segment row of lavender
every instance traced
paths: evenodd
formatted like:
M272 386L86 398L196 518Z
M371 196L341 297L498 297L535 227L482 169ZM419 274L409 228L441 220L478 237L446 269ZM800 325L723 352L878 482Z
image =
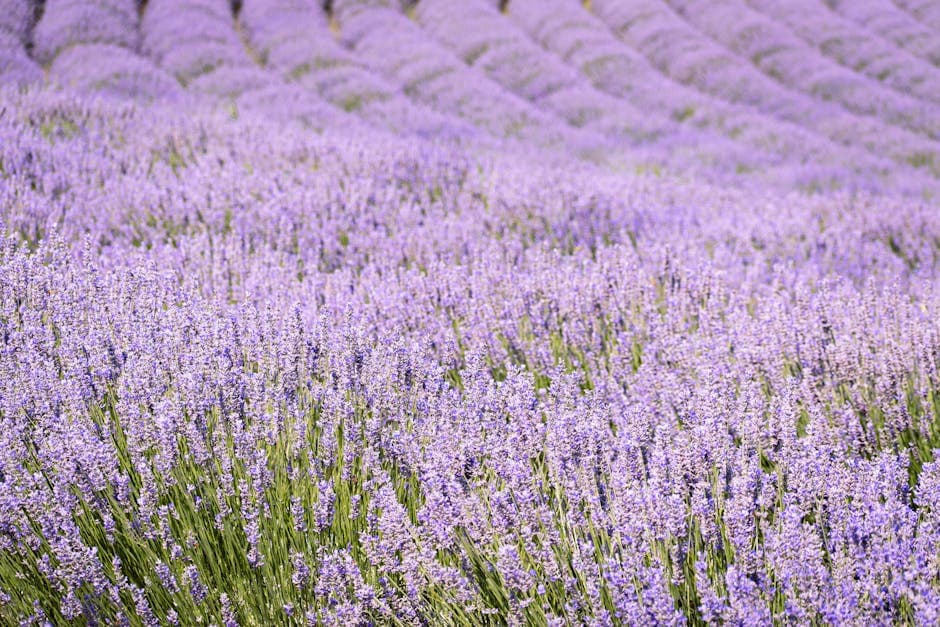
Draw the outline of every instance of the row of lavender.
M936 194L940 172L940 103L936 102L940 76L935 18L928 3L827 3L805 0L789 9L758 0L728 0L700 5L678 0L646 0L632 3L516 0L512 2L429 0L418 2L343 0L327 3L329 16L317 0L245 0L236 13L229 0L95 0L89 3L72 0L4 0L0 12L0 85L51 83L84 93L106 94L136 101L211 102L224 104L234 115L247 112L301 122L307 129L364 132L376 128L412 135L519 142L575 154L625 170L669 171L716 181L802 189L837 188Z
M940 620L940 297L940 218L933 204L864 195L770 196L646 178L626 180L577 161L560 170L527 153L485 156L463 149L378 136L318 137L275 123L210 111L194 115L35 93L5 97L0 122L0 544L0 617L25 624L636 624L731 623L932 624Z

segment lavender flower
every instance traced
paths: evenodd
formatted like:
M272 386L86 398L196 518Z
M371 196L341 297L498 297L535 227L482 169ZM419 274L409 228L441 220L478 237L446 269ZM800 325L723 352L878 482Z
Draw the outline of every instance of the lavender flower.
M754 0L537 1L249 0L52 1L4 2L0 19L0 616L22 624L547 624L935 624L940 616L940 330L936 10L917 0L777 4Z

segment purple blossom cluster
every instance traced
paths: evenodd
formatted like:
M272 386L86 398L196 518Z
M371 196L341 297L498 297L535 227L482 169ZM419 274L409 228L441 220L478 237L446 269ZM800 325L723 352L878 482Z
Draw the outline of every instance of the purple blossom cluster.
M354 114L375 126L389 129L396 133L441 136L461 136L471 134L473 129L468 123L453 116L440 113L408 99L402 91L401 86L375 74L335 39L327 16L316 3L303 0L247 0L242 6L239 17L249 42L264 66L277 73L285 80L296 84L345 112Z
M940 42L937 41L935 31L921 23L916 17L900 9L895 3L888 0L867 0L859 2L851 2L844 0L836 0L830 4L832 9L840 15L855 22L869 32L878 34L886 40L931 63L936 66L940 66Z
M937 624L940 620L940 176L936 4L923 1L630 0L418 0L147 0L0 0L0 623L31 625L468 625Z
M143 3L121 0L85 2L10 0L0 32L6 86L46 84L69 91L139 102L166 100L191 108L222 107L231 115L266 115L317 132L337 128L356 133L374 130L400 135L473 143L499 152L508 144L603 163L619 171L649 173L670 172L723 184L810 191L833 189L935 195L940 158L935 135L937 73L928 5L884 7L877 0L848 7L809 2L790 9L753 0L694 5L656 0L629 3L513 0L390 2L355 0L321 3L314 0L165 0Z
M4 0L0 7L0 28L6 33L13 36L17 40L23 42L28 38L33 23L34 15L34 9L32 3L28 0Z
M1 0L0 5L0 84L19 87L39 82L42 77L41 68L27 54L24 45L28 39L34 15L32 6L29 0Z
M43 4L42 16L32 33L33 53L39 63L48 64L62 51L79 44L109 44L135 50L139 44L138 17L136 3L132 0L46 0Z
M5 86L23 86L39 82L42 78L42 70L35 62L26 55L21 41L14 35L0 28L0 78Z
M819 2L812 0L801 0L783 5L765 0L751 0L750 4L766 15L778 20L789 28L810 46L818 47L823 53L848 69L854 69L869 79L883 84L902 94L907 94L923 100L940 101L940 69L902 49L898 49L889 43L871 35L854 23L831 12L816 11Z
M925 134L932 139L937 139L940 126L931 107L908 94L919 90L908 85L903 93L890 90L868 77L841 66L812 45L808 45L780 24L750 9L743 1L729 0L709 4L706 12L701 3L670 0L671 6L696 26L735 53L751 60L754 67L784 86L838 104L846 110L857 114L876 115L895 126ZM827 44L823 51L831 55L836 47L832 42L844 41L838 31L823 22L825 33L818 36L819 44ZM864 56L874 52L866 40ZM865 68L867 61L860 61L855 67ZM791 20L801 35L802 29ZM883 68L878 71L879 77L884 72ZM813 17L816 24L820 18Z
M912 17L930 28L935 32L940 31L940 8L928 0L896 0L894 3Z
M860 79L838 82L843 71L834 69L831 62L820 54L798 54L804 49L796 43L797 37L774 22L743 9L731 19L724 3L719 3L714 13L725 15L721 18L712 16L712 10L689 10L684 17L662 0L642 0L638 2L620 3L615 0L599 0L592 3L593 10L625 41L639 50L662 71L677 80L729 101L749 105L763 112L806 127L839 143L854 145L910 163L937 163L937 143L933 138L936 107L923 102L898 104L894 95L860 89L852 103L847 100ZM793 67L778 62L775 56L794 49ZM824 68L836 72L831 81ZM738 17L755 17L749 22L742 22ZM755 33L749 38L746 26L750 26ZM815 83L812 73L820 68ZM796 76L796 72L808 72L807 76ZM909 125L920 129L911 132Z
M443 47L393 6L361 0L343 0L333 3L334 16L339 26L342 41L371 66L377 68L402 86L404 93L433 108L446 112L454 111L499 138L518 138L524 141L566 145L575 150L582 150L596 146L603 139L595 135L577 131L562 123L553 113L532 106L468 66L450 51Z
M248 90L267 86L272 78L259 69L251 59L236 29L228 0L188 0L184 3L173 0L154 0L149 2L141 23L144 52L195 92L215 96L236 96Z
M629 145L633 136L649 136L664 130L665 121L659 113L642 112L628 102L599 92L573 68L530 40L510 21L505 19L485 0L462 2L454 0L429 0L419 4L414 11L415 16L424 29L452 50L469 65L480 69L497 84L557 115L573 126L589 128L603 134L611 134Z
M170 75L145 58L123 47L112 44L84 44L71 47L58 54L50 69L51 79L73 90L109 95L113 97L144 102L156 100L178 101L184 97L179 83Z

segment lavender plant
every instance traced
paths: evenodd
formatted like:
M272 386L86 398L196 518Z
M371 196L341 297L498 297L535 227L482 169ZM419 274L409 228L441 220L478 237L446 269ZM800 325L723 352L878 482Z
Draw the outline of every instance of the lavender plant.
M871 114L877 110L880 117L900 126L913 129L935 138L933 123L920 101L908 95L917 88L908 84L902 93L894 93L878 84L864 69L874 61L870 56L868 63L859 62L853 67L862 69L859 74L853 73L833 62L827 55L839 56L835 45L845 36L830 24L832 38L818 51L804 44L794 33L752 9L745 2L723 1L705 13L695 1L669 0L670 5L695 25L749 61L767 75L785 85L798 88L803 92L836 102L856 113ZM719 23L727 18L733 11L740 21L735 28L721 28ZM797 34L806 36L805 28L799 28L801 20L791 18L783 22L795 28ZM814 45L821 45L825 39L818 35ZM910 60L909 65L916 65L916 61ZM783 11L778 11L776 15L782 17ZM821 57L809 62L810 57Z
M940 621L940 227L935 164L902 159L936 143L926 127L901 128L895 110L860 101L864 116L820 100L799 80L782 87L697 30L733 42L741 30L718 19L731 3L713 3L687 19L664 3L642 20L617 3L539 3L344 2L153 0L141 6L92 2L82 12L122 15L123 40L110 38L115 21L78 19L60 2L48 2L41 16L24 0L0 34L38 76L0 76L0 625L387 625L933 624ZM813 30L788 35L812 73L834 68L871 87L865 69L839 64L883 49L893 59L913 52L833 3L844 31L831 60L807 51ZM752 0L775 33L798 18ZM656 127L656 134L600 133L629 119ZM921 32L930 28L928 5L899 1L890 14L920 11ZM594 100L597 116L581 125L570 112ZM901 82L931 75L925 62L896 74ZM934 114L938 103L913 89L905 98ZM683 44L659 32L688 33ZM861 137L841 139L855 123Z
M852 144L918 167L933 167L936 144L920 132L911 133L878 117L854 115L833 102L845 97L838 94L839 85L826 86L828 77L822 74L819 88L814 92L810 80L798 80L781 72L796 73L800 71L783 64L775 71L772 51L788 48L783 39L796 37L766 20L750 24L752 30L763 26L767 32L753 37L754 45L767 50L750 51L750 59L742 50L747 41L747 31L741 36L738 54L734 54L735 29L726 28L731 14L723 4L716 11L723 19L709 11L688 11L694 23L687 22L669 6L657 0L647 0L628 4L599 0L591 3L593 11L625 41L640 50L654 64L671 77L705 92L733 102L746 104L773 115L809 128L840 143ZM873 94L866 94L855 104L876 107ZM812 72L818 65L813 61L804 58L798 63ZM716 20L712 26L705 25L704 19ZM769 64L761 72L758 61ZM922 110L917 106L912 115L919 115Z
M925 59L936 66L940 64L940 51L933 31L893 3L880 0L869 0L857 3L842 2L841 0L833 3L833 9L841 15L857 23L870 31L878 34L889 41L915 55Z
M25 46L30 37L34 17L31 3L27 0L4 0L0 5L0 83L7 87L21 87L42 81L42 70L27 54Z
M261 64L278 73L287 81L297 84L342 110L368 120L372 125L398 133L444 136L458 136L472 134L472 127L455 116L443 114L407 99L400 85L389 83L372 72L333 37L327 16L316 3L291 0L247 0L239 13L239 20Z
M848 20L842 19L830 12L816 11L818 5L815 1L794 3L785 8L760 0L750 3L764 13L779 19L809 44L819 47L822 52L848 68L857 69L861 74L888 86L903 94L913 94L923 100L936 100L939 89L937 68L924 61L874 37ZM816 21L805 19L810 15L816 15ZM863 12L866 6L863 2L860 6Z
M44 5L42 16L32 34L34 55L40 63L48 64L63 50L78 44L111 44L135 50L138 46L137 11L133 0L96 0L89 2L77 0L48 0Z
M935 31L940 30L940 9L925 0L898 0L895 4L909 14L909 15Z

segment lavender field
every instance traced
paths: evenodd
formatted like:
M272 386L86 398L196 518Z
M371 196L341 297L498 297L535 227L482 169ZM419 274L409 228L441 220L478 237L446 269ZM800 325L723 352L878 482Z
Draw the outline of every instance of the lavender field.
M940 614L940 6L936 0L585 0L0 0L0 625L865 625L937 625Z

